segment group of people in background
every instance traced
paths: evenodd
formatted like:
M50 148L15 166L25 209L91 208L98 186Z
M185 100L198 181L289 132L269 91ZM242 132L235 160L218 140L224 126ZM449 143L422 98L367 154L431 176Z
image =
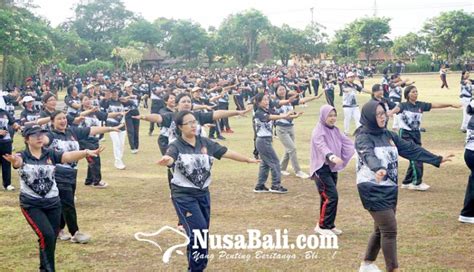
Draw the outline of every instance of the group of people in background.
M50 91L48 84L35 84L34 78L27 78L23 88L14 88L0 97L0 145L3 185L9 192L15 189L11 184L11 165L20 171L20 205L24 216L39 238L41 271L55 271L54 255L57 239L86 244L92 237L79 230L75 201L77 185L77 161L86 158L88 167L84 184L93 188L105 188L109 185L102 179L100 154L103 149L99 144L108 133L112 143L115 169L127 169L123 158L127 136L131 154L140 154L140 121L149 121L148 135L152 136L157 126L160 130L157 140L157 148L163 156L158 164L168 167L168 181L179 227L192 239L195 232L208 229L211 217L209 187L214 159L228 158L236 161L259 164L258 178L253 192L283 194L289 192L282 184L282 176L291 175L289 168L290 163L296 178L313 179L321 198L319 219L314 231L322 235L339 235L344 232L335 226L338 201L337 182L339 173L357 153L357 186L362 203L374 220L374 227L360 271L378 271L374 263L380 249L382 249L388 271L398 271L396 242L397 224L395 217L398 191L398 155L410 159L410 165L400 188L422 191L428 190L429 186L422 182L423 162L438 166L451 159L452 155L437 156L421 147L421 123L423 112L446 107L461 108L456 104L418 102L418 90L412 81L401 78L400 73L384 73L381 83L366 89L364 84L365 68L359 65L315 67L265 67L257 69L187 70L162 69L154 72L117 73L105 74L101 71L88 75L86 82L75 80L65 88L64 108L58 109L58 93ZM463 72L461 80L461 103L464 111L461 130L467 134L465 157L466 163L471 170L464 206L458 221L474 224L474 127L472 93L472 82L468 72ZM311 138L310 173L305 173L298 162L295 127L303 112L295 110L297 106L303 107L324 95L327 103L322 107ZM233 116L244 116L253 113L252 121L254 152L251 158L230 150L213 140L226 141L225 133L234 133L229 118ZM336 86L339 86L345 128L341 132L335 125L338 115L334 103ZM26 143L24 152L13 154L12 144L15 133L20 131ZM200 271L207 267L207 259L189 258L189 270ZM370 100L360 110L356 94L362 92L372 95ZM207 255L207 248L188 246L188 256L199 254ZM276 136L284 147L284 153L279 156L272 145ZM350 137L352 119L355 125L355 142ZM392 130L387 128L389 117L394 119ZM265 185L271 175L271 187ZM18 115L18 105L23 109Z

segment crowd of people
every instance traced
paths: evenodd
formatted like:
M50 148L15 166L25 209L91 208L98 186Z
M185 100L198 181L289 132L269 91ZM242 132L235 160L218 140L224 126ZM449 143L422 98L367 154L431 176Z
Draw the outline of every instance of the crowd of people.
M366 89L364 83L365 71L360 65L302 67L265 67L252 69L190 70L165 69L149 71L106 73L100 71L65 86L64 108L58 108L58 92L51 92L49 84L40 84L32 77L26 79L24 87L11 89L0 97L0 145L3 185L6 191L16 190L11 183L11 165L20 172L20 204L23 215L39 237L41 271L55 271L54 253L57 239L81 243L90 242L91 236L79 230L75 201L77 185L77 161L86 158L88 167L84 185L103 190L109 185L102 179L100 153L103 149L99 142L109 133L113 148L114 167L120 171L127 167L123 159L126 136L132 154L140 154L140 121L149 121L148 135L153 135L155 128L159 127L158 148L163 155L158 164L168 167L168 181L179 227L193 240L194 230L203 231L208 228L211 216L209 189L213 159L229 158L236 161L259 164L257 183L253 192L284 194L289 192L282 184L282 176L290 176L289 163L298 178L313 179L321 197L319 221L314 230L321 235L340 235L343 231L335 227L338 199L337 184L338 172L344 169L355 153L357 160L357 186L363 206L374 219L374 228L360 271L379 271L373 262L382 248L388 272L398 270L396 238L397 234L396 210L398 190L398 155L410 159L410 165L400 188L421 191L429 190L429 185L422 182L423 162L438 166L451 159L452 155L437 156L421 147L422 113L438 108L460 108L461 104L431 103L418 101L418 91L413 82L397 73L384 73L380 83ZM471 173L459 221L474 224L474 127L472 93L472 82L468 72L463 72L461 80L461 100L464 113L461 130L467 134L465 159ZM319 119L311 137L310 173L305 173L299 164L297 153L295 126L303 113L296 110L297 105L302 107L324 95L327 103L321 107ZM234 133L229 117L251 115L253 119L254 152L252 157L244 156L221 145L226 139L223 134ZM338 115L335 106L336 85L338 86L345 128L341 132L335 125ZM14 134L21 131L26 145L24 151L12 154ZM207 259L188 258L190 271L203 271L207 265ZM207 255L207 249L188 246L188 256ZM359 110L357 92L367 93L372 98ZM273 138L278 138L284 148L284 154L278 155L273 146ZM355 140L349 138L353 131L349 125L352 119L355 125ZM394 119L392 130L387 128L389 117ZM271 186L264 185L271 174ZM18 105L23 109L18 115Z

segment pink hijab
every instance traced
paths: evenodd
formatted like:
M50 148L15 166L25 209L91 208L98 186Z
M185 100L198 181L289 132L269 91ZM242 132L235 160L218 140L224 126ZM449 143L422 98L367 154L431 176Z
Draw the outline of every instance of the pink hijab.
M311 144L310 151L311 149L310 166L310 176L314 175L316 171L323 167L326 162L328 164L332 172L337 172L343 169L349 162L355 152L354 144L348 137L341 133L337 127L331 127L327 126L326 121L331 111L336 111L336 109L329 105L323 105L320 110L320 119L317 125L313 130L311 140ZM342 159L343 163L342 165L336 165L326 160L326 156L331 153Z

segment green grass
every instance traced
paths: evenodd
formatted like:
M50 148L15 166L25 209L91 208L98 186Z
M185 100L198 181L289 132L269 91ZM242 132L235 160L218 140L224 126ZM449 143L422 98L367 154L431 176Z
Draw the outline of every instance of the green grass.
M92 242L86 245L79 245L58 241L56 255L57 268L62 271L105 271L158 271L162 270L183 271L187 266L185 258L175 254L167 266L161 262L162 253L150 244L136 241L133 235L138 231L153 232L165 225L176 226L177 218L171 202L165 169L154 164L161 157L156 142L157 130L152 138L147 135L148 123L141 123L140 153L132 155L127 144L124 161L128 168L122 172L113 168L113 158L110 138L106 136L102 167L103 177L111 186L103 191L83 186L86 166L84 161L80 162L77 195L77 211L81 230L94 236ZM457 223L457 218L462 207L465 189L469 172L463 161L463 147L464 135L459 130L462 115L461 110L445 109L426 113L423 118L423 125L428 131L422 134L423 145L434 153L444 154L451 152L457 154L453 161L439 169L431 166L425 166L425 181L433 187L426 192L400 191L397 213L399 235L398 240L399 266L406 271L442 271L451 270L468 271L474 268L474 226ZM223 160L215 163L213 168L211 233L226 234L244 234L249 227L259 229L264 233L273 233L275 228L288 228L291 238L301 234L311 234L319 213L319 197L314 183L309 180L301 180L292 176L283 178L283 185L290 189L287 195L257 195L251 192L257 180L258 166ZM340 199L336 223L345 233L339 238L339 250L319 250L317 259L305 260L303 251L297 250L275 251L281 253L296 253L297 260L258 260L252 257L248 262L241 260L223 260L218 258L219 251L210 251L216 256L208 265L210 271L236 270L283 271L356 271L363 256L373 224L371 217L362 207L355 185L354 160L339 176L338 188ZM36 271L38 266L37 238L21 214L18 202L18 193L0 192L0 271ZM447 79L451 84L451 90L439 90L440 81L437 75L410 76L416 83L422 101L459 103L459 74L450 74ZM309 167L309 141L311 132L319 117L319 110L323 100L311 102L307 108L297 108L305 113L296 123L298 154L301 165L306 172ZM223 143L231 149L250 156L253 149L251 122L249 118L233 118L229 121L236 133L224 135L229 139ZM162 246L171 245L179 240L174 236L165 235L157 239ZM400 159L399 173L402 179L407 167L407 160ZM274 146L280 156L284 153L280 140L274 139ZM358 99L360 106L369 99L369 94L359 94ZM14 142L17 150L22 149L22 140L17 137ZM377 77L366 81L368 87L380 81ZM377 263L380 267L384 267L383 257L380 253ZM13 176L13 185L19 187L16 171ZM337 95L336 102L341 113L341 99ZM338 126L342 128L342 114L338 119Z

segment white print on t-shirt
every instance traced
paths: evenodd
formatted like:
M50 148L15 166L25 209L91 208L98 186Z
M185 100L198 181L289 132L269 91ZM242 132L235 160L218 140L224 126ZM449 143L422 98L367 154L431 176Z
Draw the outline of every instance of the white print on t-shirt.
M365 182L369 182L376 183L382 186L392 186L397 184L398 180L398 151L396 147L392 146L382 146L380 147L375 147L374 152L375 156L380 160L382 167L386 168L387 174L381 182L376 182L375 177L375 173L366 165L362 161L359 157L356 169L357 171L357 184Z
M214 158L206 154L179 154L179 155L175 163L175 169L174 176L172 182L173 183L179 186L188 187L195 187L201 189L208 186L210 182L211 170Z
M55 169L55 165L40 165L24 164L19 170L19 175L22 182L27 186L36 194L42 197L46 196L50 192L54 185L55 181L54 173Z

